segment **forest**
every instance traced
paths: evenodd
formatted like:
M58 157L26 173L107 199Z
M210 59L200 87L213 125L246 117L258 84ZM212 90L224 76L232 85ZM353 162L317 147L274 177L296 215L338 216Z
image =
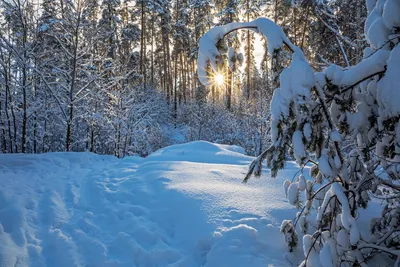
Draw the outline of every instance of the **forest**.
M315 70L321 70L333 63L343 67L359 62L367 43L363 34L367 12L365 4L358 0L316 1L312 0L298 1L280 0L266 1L228 1L181 0L173 1L151 0L142 1L96 0L75 0L71 1L51 0L2 0L1 5L0 50L0 150L4 153L41 153L55 151L88 151L121 157L137 154L144 156L164 146L187 141L204 140L240 145L251 155L259 155L270 143L270 118L269 105L275 84L271 64L271 58L266 52L264 39L257 33L247 30L239 31L229 38L229 46L238 50L232 67L223 66L221 82L205 87L198 81L196 60L199 38L212 27L238 21L250 21L258 17L268 17L280 26L293 43L302 49Z

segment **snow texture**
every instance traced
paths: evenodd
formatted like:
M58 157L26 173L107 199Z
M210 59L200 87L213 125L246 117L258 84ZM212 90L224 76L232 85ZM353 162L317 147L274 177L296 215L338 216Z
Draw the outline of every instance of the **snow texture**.
M329 163L329 159L327 153L327 149L323 149L321 153L321 158L320 156L318 166L321 173L326 177L331 177L332 175L332 169Z
M380 115L383 119L400 115L400 82L399 78L400 68L400 46L398 45L391 51L389 59L387 63L387 70L382 80L378 82L377 99L380 107L379 111Z
M298 130L294 132L292 138L294 154L295 157L297 162L301 163L306 157L306 153L304 145L302 138L302 133Z
M241 183L249 163L253 158L244 155L241 147L212 144L207 142L194 142L161 149L146 158L132 157L117 159L111 156L101 156L89 153L51 153L38 155L20 154L0 155L0 175L2 183L0 190L0 266L60 267L91 266L118 267L179 266L192 267L205 266L210 267L233 266L293 266L286 258L287 245L279 231L281 222L284 218L295 216L295 210L284 198L281 187L285 177L291 177L298 169L295 164L289 162L281 177L274 179L266 178L249 182L246 186Z
M233 47L229 47L228 52L228 61L229 69L232 71L234 71L234 63L235 55L235 51Z
M399 28L400 26L400 15L399 17L400 11L400 1L396 0L387 0L387 1L384 7L383 14L383 20L385 24L388 29Z
M339 142L341 141L341 137L338 131L335 130L330 133L330 138L333 139L331 140L335 142Z
M352 85L361 80L375 73L385 70L385 66L391 52L384 50L378 50L378 51L358 64L345 71L344 75L339 84L344 85Z
M296 181L296 183L291 183L288 189L288 199L290 204L297 207L299 203L299 185Z

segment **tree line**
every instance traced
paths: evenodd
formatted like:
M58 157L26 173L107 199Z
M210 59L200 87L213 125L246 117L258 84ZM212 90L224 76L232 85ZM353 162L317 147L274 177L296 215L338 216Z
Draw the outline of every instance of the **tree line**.
M249 21L260 16L268 17L281 26L293 43L302 49L315 69L321 69L333 62L344 67L359 61L366 43L362 35L366 9L360 1L299 1L277 0L254 1L246 0L180 0L172 1L154 0L132 1L108 0L104 1L92 0L1 0L0 53L0 151L4 153L40 153L52 151L89 151L120 156L135 154L145 155L163 146L178 142L199 139L241 145L251 154L259 154L269 143L269 105L276 80L271 69L271 57L265 52L259 65L256 59L256 32L241 31L229 38L225 49L235 49L234 67L223 66L224 84L205 87L198 81L196 65L198 41L204 33L214 26L242 20ZM327 9L335 11L333 16Z

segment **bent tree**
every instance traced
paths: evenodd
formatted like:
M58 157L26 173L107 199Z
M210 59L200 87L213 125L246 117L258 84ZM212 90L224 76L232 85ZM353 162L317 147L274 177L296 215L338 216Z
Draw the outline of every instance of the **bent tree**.
M282 221L281 229L291 252L298 244L298 231L302 232L304 257L301 266L400 266L400 260L400 101L400 64L400 2L396 0L367 1L368 17L365 23L365 35L370 46L365 48L363 60L356 65L343 68L333 64L321 72L314 73L301 49L292 44L280 27L267 18L261 18L245 23L232 23L212 28L200 39L198 59L198 78L205 87L211 84L211 79L223 65L224 37L240 28L260 32L267 39L268 52L273 57L272 68L276 73L274 94L271 103L271 133L272 145L253 161L245 178L245 183L252 175L260 176L264 159L271 170L271 176L275 178L280 168L284 168L287 155L294 157L301 168L298 176L284 182L284 189L290 203L299 210L295 219ZM378 199L382 203L380 216L376 218L365 216L362 220L369 220L370 229L363 229L359 222L360 210L367 208L371 202ZM285 47L292 53L290 65L282 69L279 55ZM311 166L308 179L304 172L306 164Z

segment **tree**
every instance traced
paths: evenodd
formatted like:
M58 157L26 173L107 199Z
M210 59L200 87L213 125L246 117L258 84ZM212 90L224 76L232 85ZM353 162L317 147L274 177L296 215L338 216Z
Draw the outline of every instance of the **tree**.
M5 76L9 76L5 79L7 94L11 102L12 101L12 97L10 93L11 85L13 82L13 93L20 91L22 95L21 99L14 99L15 102L19 108L12 107L12 112L14 120L14 140L15 152L18 151L17 139L19 139L16 135L20 136L20 150L23 154L26 150L27 140L28 112L28 102L30 85L29 81L31 73L31 69L29 66L31 62L32 42L29 28L32 24L32 5L28 2L22 1L9 2L3 1L2 3L4 10L5 19L10 24L9 32L10 36L6 36L5 33L1 34L1 39L4 49L10 51L14 61L10 61L9 64L10 69L8 71L3 68ZM17 124L19 124L21 128L17 135ZM21 110L21 117L17 111Z
M248 101L252 98L254 89L253 86L252 73L254 64L255 64L253 52L254 50L254 34L247 30L246 34L243 37L246 41L244 49L245 51L245 62L246 68L245 75L244 92L245 99ZM244 15L247 21L248 22L258 16L260 7L258 6L260 2L254 1L246 0L242 7L244 11Z
M68 2L63 6L61 15L52 25L50 30L46 30L46 34L50 37L51 53L57 53L59 57L49 55L44 67L52 69L49 73L43 73L41 78L46 85L47 89L51 91L51 97L55 98L59 104L63 120L65 120L66 127L65 132L65 150L70 151L74 144L74 130L78 129L75 121L84 101L83 97L87 96L89 89L93 84L96 78L92 70L96 67L94 62L95 58L91 51L93 44L96 40L93 34L89 35L87 31L90 24L88 19L92 5L89 1L80 0L75 2ZM82 39L85 35L86 39Z
M244 181L248 181L251 175L260 176L262 169L262 163L265 159L273 177L284 167L288 150L303 170L308 163L312 165L309 180L301 173L295 181L285 181L284 187L290 203L300 210L294 220L284 220L281 229L291 251L298 243L297 226L304 233L303 242L304 260L300 266L362 266L384 264L398 266L400 259L400 241L398 235L400 228L400 189L398 182L400 175L400 121L400 106L396 100L400 95L397 73L400 69L400 47L399 43L400 23L400 2L393 0L367 1L369 14L365 24L365 34L370 46L364 50L364 57L361 62L346 69L333 65L322 72L314 73L301 50L290 42L282 30L268 19L259 19L246 23L237 23L213 28L200 39L200 51L203 56L198 61L199 69L206 69L208 64L215 71L221 63L217 45L228 33L240 29L256 29L266 37L270 56L284 45L293 52L291 62L280 74L280 87L275 89L271 104L271 132L273 144L252 162ZM382 217L372 219L370 231L374 237L369 240L361 236L361 231L355 218L358 210L366 207L372 198L380 198L385 204L382 209ZM209 77L199 79L207 86ZM307 227L316 221L315 227Z
M237 36L233 35L228 39L228 55L230 64L227 64L223 71L226 75L226 106L229 111L232 105L232 97L233 77L233 73L235 70L234 62L235 60L235 47L238 48L238 40ZM221 6L221 10L218 14L219 22L221 25L233 22L238 20L239 14L239 5L238 1L234 0L229 0L227 1L222 1Z

